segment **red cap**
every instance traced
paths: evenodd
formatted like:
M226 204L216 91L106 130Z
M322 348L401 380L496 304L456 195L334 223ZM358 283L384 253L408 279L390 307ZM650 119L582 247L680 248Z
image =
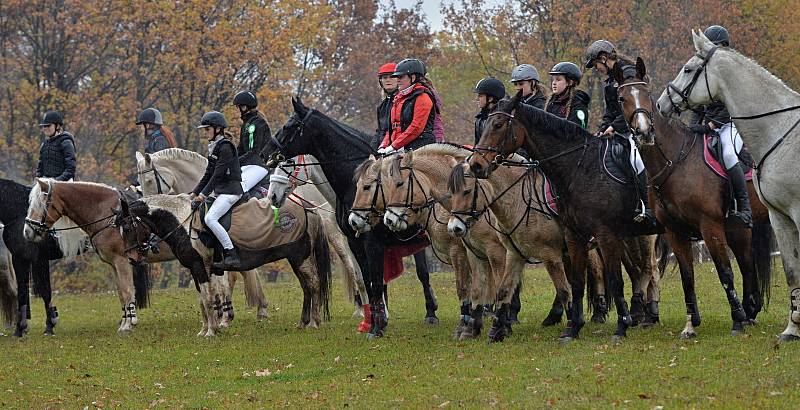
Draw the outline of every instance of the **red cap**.
M381 66L378 71L378 75L392 74L394 73L396 68L396 64L394 63L388 63Z

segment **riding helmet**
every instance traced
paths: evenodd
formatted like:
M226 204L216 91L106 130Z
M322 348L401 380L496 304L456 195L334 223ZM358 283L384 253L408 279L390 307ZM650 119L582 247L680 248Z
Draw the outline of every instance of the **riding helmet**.
M234 97L232 104L238 106L246 106L250 108L254 108L258 106L258 101L256 96L250 91L239 91Z
M63 125L63 119L61 115L58 111L47 111L44 115L40 124L40 126L45 126L50 124Z
M532 80L536 82L541 82L539 74L537 69L533 66L529 64L522 64L515 67L512 71L511 78L511 82L523 81L528 80Z
M581 79L582 75L581 71L577 65L571 62L560 62L552 67L549 73L551 75L563 75L567 78L572 80L579 84Z
M157 125L163 125L162 115L158 109L152 108L148 108L138 113L135 125L139 125L143 123L149 123Z
M482 79L477 83L474 89L475 93L488 95L494 97L498 99L504 98L506 94L505 88L502 81L494 77L490 76Z
M196 128L204 128L214 126L212 127L227 128L228 124L223 114L217 111L211 111L204 114L201 119L201 124Z
M730 43L730 38L728 30L724 27L719 25L713 25L704 30L704 35L714 44L718 46L723 46L728 47Z
M395 63L386 63L379 68L377 74L379 77L383 75L392 75L396 70L397 64Z
M416 74L424 77L427 73L426 68L424 64L421 60L414 58L409 58L403 60L397 64L395 70L392 74L393 77L399 77L403 75L409 75Z
M586 53L586 63L585 68L592 68L594 64L594 60L598 58L601 53L605 53L610 55L616 53L615 46L610 42L606 40L601 39L594 42L587 48Z

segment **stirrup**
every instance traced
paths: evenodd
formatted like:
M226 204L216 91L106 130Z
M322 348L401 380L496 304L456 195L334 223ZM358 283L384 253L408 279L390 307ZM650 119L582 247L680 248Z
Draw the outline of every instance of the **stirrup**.
M636 211L641 211L634 217L634 221L638 223L641 223L647 220L648 217L646 211L647 210L643 200L639 199L639 207Z

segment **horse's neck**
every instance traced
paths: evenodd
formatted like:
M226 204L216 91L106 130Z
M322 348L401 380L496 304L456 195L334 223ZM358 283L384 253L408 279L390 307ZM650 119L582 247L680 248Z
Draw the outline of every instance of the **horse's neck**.
M800 105L800 95L788 87L766 70L742 56L731 53L726 53L718 66L717 72L721 86L721 95L719 99L724 102L731 116L750 116L790 107ZM742 120L732 120L756 160L762 158L772 145L789 130L792 125L800 119L800 109L756 119ZM800 133L800 129L795 128L794 133Z
M25 216L28 208L29 195L30 189L22 195L15 196L10 194L19 191L16 187L10 187L7 189L3 189L3 185L0 185L0 192L3 192L3 197L0 201L0 222L7 225L14 220Z
M597 160L597 144L591 143L586 147L563 155L559 155L584 143L582 140L566 140L541 133L542 135L537 134L535 126L528 129L529 136L527 137L523 146L535 160L547 159L540 166L553 184L557 187L562 194L568 194L567 189L572 179L578 177L579 173L575 172L579 162L583 168L592 168Z
M76 184L69 183L70 189L59 189L59 195L64 205L63 215L69 218L78 225L92 224L85 227L84 230L90 235L100 230L105 228L108 224L96 224L92 223L104 217L113 215L113 210L119 208L119 194L113 189L95 185L86 185L75 183Z
M656 137L654 145L640 145L638 149L641 154L645 168L651 177L664 169L668 163L667 161L675 161L681 153L681 150L687 150L691 148L691 136L685 134L678 121L671 122L659 113L654 113L652 117L653 119L653 126Z
M415 173L421 173L427 178L430 183L426 190L426 195L438 198L445 196L448 191L447 184L451 171L450 166L442 165L448 163L448 159L443 156L427 156L424 161L420 158L414 160L413 168Z
M525 172L522 168L515 169L499 167L491 176L482 183L488 183L490 189L486 193L488 197L484 199L492 202L490 208L501 226L505 228L514 223L521 218L520 209L524 202L522 195L522 188L524 181L520 181L521 174ZM509 189L512 184L516 184L515 186Z
M164 164L162 166L170 170L175 178L175 184L171 188L170 192L165 192L171 194L178 194L191 191L200 180L204 173L207 165L207 161L200 160L196 161L181 161L176 164Z

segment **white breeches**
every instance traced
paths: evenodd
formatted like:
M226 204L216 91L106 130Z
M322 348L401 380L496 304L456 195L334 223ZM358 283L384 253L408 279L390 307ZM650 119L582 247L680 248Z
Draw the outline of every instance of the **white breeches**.
M228 234L218 221L241 197L241 195L232 195L222 194L217 196L211 207L207 212L204 219L206 225L213 233L222 245L224 249L233 249L234 246Z
M726 169L730 169L739 162L738 153L742 150L743 142L734 124L732 123L727 123L721 127L718 131L722 148L723 163Z
M630 162L637 175L644 172L645 168L640 154L634 140L633 134L629 134L627 137L629 142L630 148Z
M260 181L268 175L268 170L264 168L257 165L247 165L241 167L242 187L244 192L247 192L251 189Z

